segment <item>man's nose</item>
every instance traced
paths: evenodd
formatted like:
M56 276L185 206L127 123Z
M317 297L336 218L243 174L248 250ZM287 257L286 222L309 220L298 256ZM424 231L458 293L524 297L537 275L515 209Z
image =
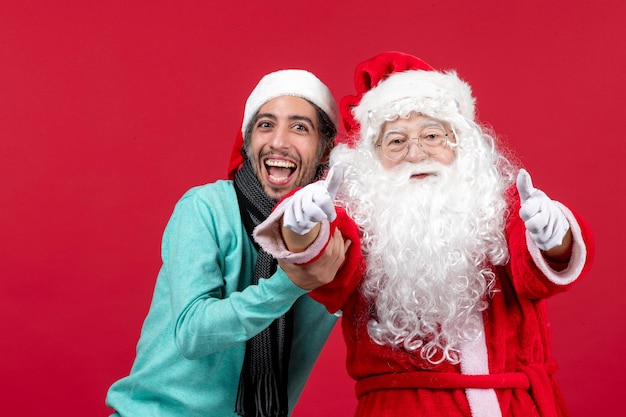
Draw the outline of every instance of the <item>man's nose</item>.
M277 149L284 149L289 147L289 137L288 133L287 128L283 127L277 127L274 131L270 144L272 148Z

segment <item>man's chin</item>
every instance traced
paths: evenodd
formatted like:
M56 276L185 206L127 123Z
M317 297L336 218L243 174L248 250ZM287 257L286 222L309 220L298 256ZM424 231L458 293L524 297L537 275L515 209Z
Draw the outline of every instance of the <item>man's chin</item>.
M295 182L293 177L286 178L283 180L277 179L273 179L268 176L262 182L263 189L270 198L275 200L279 200L292 191L295 187Z
M265 193L269 196L270 199L276 200L280 200L292 191L294 187L276 187L266 186L264 189Z

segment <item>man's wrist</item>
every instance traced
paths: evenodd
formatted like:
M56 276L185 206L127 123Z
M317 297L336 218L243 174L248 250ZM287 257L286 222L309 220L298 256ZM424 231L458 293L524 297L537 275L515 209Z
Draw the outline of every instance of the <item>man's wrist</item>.
M321 224L317 223L310 231L302 235L296 233L284 226L281 227L281 233L283 241L285 245L288 250L294 253L298 253L303 252L316 240L320 232Z

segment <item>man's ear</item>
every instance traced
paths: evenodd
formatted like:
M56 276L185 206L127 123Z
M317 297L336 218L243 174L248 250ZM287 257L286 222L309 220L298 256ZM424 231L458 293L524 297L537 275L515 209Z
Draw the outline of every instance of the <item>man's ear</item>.
M329 161L329 159L331 148L330 150L328 146L327 148L322 156L322 157L320 160L320 165L328 165Z
M320 164L327 165L329 164L329 160L330 154L332 150L335 146L335 139L337 138L332 138L326 142L324 151L320 160Z

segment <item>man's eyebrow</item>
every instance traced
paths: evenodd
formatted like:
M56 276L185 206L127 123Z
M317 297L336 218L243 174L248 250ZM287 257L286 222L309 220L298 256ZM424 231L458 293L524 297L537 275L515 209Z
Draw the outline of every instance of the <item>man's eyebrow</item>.
M304 121L313 126L315 126L313 122L309 117L301 115L291 115L293 116L289 116L289 120L292 121Z
M288 117L288 120L293 121L303 121L313 126L315 126L313 120L306 116L302 115L292 115ZM274 120L274 121L278 119L274 114L270 113L258 113L253 121L257 122L259 120L264 118Z
M270 113L260 113L258 114L257 114L254 120L255 122L263 118L268 118L273 120L277 120L277 118L274 114Z

